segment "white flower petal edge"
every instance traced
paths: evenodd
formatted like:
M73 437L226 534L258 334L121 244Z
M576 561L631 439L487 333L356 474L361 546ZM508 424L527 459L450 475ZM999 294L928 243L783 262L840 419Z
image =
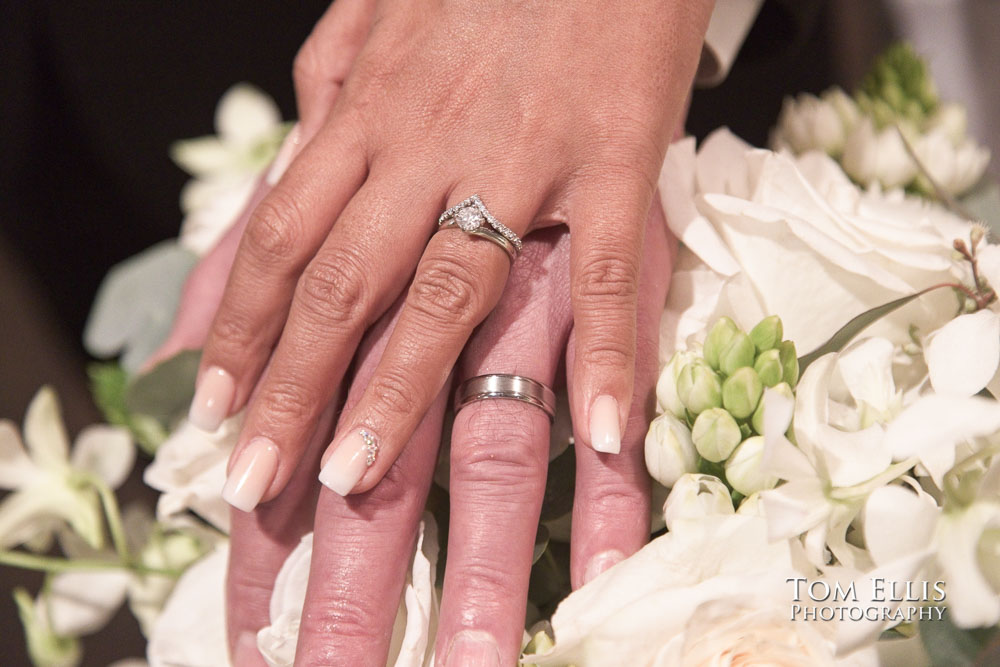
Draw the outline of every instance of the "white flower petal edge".
M74 637L92 633L104 627L125 600L126 591L131 575L123 570L113 571L76 572L59 574L53 577L50 583L48 601L53 631L60 635Z
M219 667L229 665L225 625L225 582L229 548L228 541L188 568L181 577L154 626L147 647L147 659L151 667Z
M982 310L975 313L962 315L949 322L931 336L925 350L925 359L928 367L931 383L937 393L964 396L972 396L985 387L994 376L1000 363L1000 316L989 310Z
M435 583L438 550L436 525L432 516L426 512L420 524L411 568L399 607L391 641L388 665L395 667L418 667L431 664L433 657L433 638L436 631L438 604ZM301 616L307 588L313 543L312 534L305 536L285 561L275 581L269 612L271 624L258 632L257 641L258 649L270 667L290 667L294 661Z

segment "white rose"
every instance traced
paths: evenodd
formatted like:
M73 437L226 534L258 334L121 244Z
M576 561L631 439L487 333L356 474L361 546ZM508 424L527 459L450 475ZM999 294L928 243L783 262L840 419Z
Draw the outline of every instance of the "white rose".
M644 665L671 666L712 664L751 665L875 664L873 650L865 649L840 659L834 657L838 642L835 625L788 618L793 591L787 579L804 576L795 570L788 541L769 542L765 522L759 517L734 515L716 516L686 523L660 537L629 558L570 595L560 605L552 619L555 644L540 654L525 656L523 661L545 666L610 667Z
M650 475L664 487L672 487L683 474L696 472L698 457L687 426L671 414L665 413L655 419L651 423L645 439L645 462Z
M971 225L935 206L901 193L862 192L830 157L814 152L796 158L751 147L722 129L705 140L697 152L692 138L671 145L660 178L661 193L669 226L683 243L678 265L684 270L677 290L672 289L661 331L662 344L680 348L692 342L684 339L724 314L747 330L768 314L781 316L786 338L794 341L801 354L815 349L855 315L931 285L954 281L962 266L954 262L953 239L968 236ZM954 297L944 289L922 297L875 325L871 330L898 343L908 342L910 323L927 332L937 330L954 312Z
M715 476L689 473L682 476L673 486L663 508L664 519L669 530L673 530L682 522L689 520L699 521L709 516L733 514L734 510L730 493L724 484Z

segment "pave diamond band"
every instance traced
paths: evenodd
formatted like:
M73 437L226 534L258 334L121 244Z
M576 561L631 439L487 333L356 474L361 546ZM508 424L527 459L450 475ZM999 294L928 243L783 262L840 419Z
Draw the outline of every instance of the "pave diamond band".
M360 429L359 433L364 442L364 448L366 451L366 466L371 467L375 462L379 449L379 447L373 434L364 429Z
M467 233L485 238L501 246L508 254L512 262L522 249L522 242L518 235L507 227L490 213L478 195L474 195L445 211L440 217L438 223L440 229L456 227Z

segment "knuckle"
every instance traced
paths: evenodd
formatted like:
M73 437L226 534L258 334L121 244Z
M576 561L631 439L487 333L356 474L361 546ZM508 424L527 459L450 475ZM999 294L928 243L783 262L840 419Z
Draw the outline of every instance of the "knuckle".
M453 482L456 487L474 489L478 499L494 503L519 503L540 493L545 483L545 463L542 449L536 444L548 441L538 419L525 419L524 408L518 405L501 405L504 401L488 401L477 404L466 426L466 436L460 444L452 449L451 456Z
M308 616L302 620L308 623L308 630L317 635L325 637L328 641L322 642L327 646L314 646L309 664L341 664L336 660L336 656L327 653L345 640L372 637L373 633L377 633L384 620L375 608L374 603L368 603L356 596L341 595L334 599L328 598L317 602L310 608Z
M452 259L443 257L427 260L423 262L415 277L410 290L412 305L416 310L436 324L469 328L478 323L485 308L486 300L485 290L480 281L471 269Z
M305 387L300 384L284 380L270 382L260 397L260 403L269 419L280 424L298 423L313 417L313 403Z
M518 578L510 575L511 564L507 562L500 562L497 558L479 554L476 561L464 563L461 569L460 579L464 582L463 596L469 606L478 610L482 613L501 607L500 601L508 597Z
M620 332L602 331L597 328L583 345L583 349L579 351L584 367L596 367L632 370L635 352L634 341L630 338L621 336Z
M212 326L212 335L206 347L210 349L213 356L221 356L234 359L245 359L257 348L255 332L259 332L259 328L253 327L244 314L230 308L220 311Z
M359 310L363 308L368 292L364 271L360 268L360 262L349 252L340 251L333 257L314 260L302 275L299 287L304 298L301 303L321 319L342 322L357 319Z
M314 83L321 78L322 63L317 50L310 38L303 45L297 53L293 61L292 74L293 72L293 80L297 86L309 85Z
M372 380L370 387L373 393L377 398L378 406L374 409L384 418L388 420L397 419L399 415L405 415L412 411L414 406L416 393L414 385L409 379L396 372L388 371L378 373Z
M292 254L297 244L302 218L301 211L293 198L276 189L258 205L253 214L246 231L246 241L249 248L260 261L272 263L276 260L280 260Z
M622 253L614 254L605 252L596 257L584 258L574 284L574 298L583 301L598 300L612 306L620 303L622 308L630 307L638 297L639 265L635 258Z

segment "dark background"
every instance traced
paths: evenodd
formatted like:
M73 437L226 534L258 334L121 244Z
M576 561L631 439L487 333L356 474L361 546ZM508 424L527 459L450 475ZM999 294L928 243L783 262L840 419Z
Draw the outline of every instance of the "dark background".
M214 108L223 92L235 82L249 81L275 97L286 119L295 117L290 73L293 56L329 0L309 0L292 3L260 0L87 2L7 0L0 4L0 335L0 416L20 422L30 398L40 384L52 383L61 394L71 434L99 418L87 395L81 332L98 284L109 267L162 239L176 236L181 218L177 197L187 176L168 159L168 147L173 140L212 133ZM728 81L716 89L695 93L688 128L699 137L724 123L752 143L764 145L785 94L821 90L835 82L853 86L849 67L835 66L828 44L854 38L852 30L824 1L768 0ZM143 655L144 643L130 614L123 610L105 631L85 642L85 665L104 665L117 658ZM0 627L7 642L3 664L27 664L20 627L8 591L18 584L37 592L40 577L0 567ZM152 501L156 496L134 474L123 495ZM863 64L877 46L853 54ZM876 23L865 22L869 30L881 30ZM865 0L846 3L863 9Z

